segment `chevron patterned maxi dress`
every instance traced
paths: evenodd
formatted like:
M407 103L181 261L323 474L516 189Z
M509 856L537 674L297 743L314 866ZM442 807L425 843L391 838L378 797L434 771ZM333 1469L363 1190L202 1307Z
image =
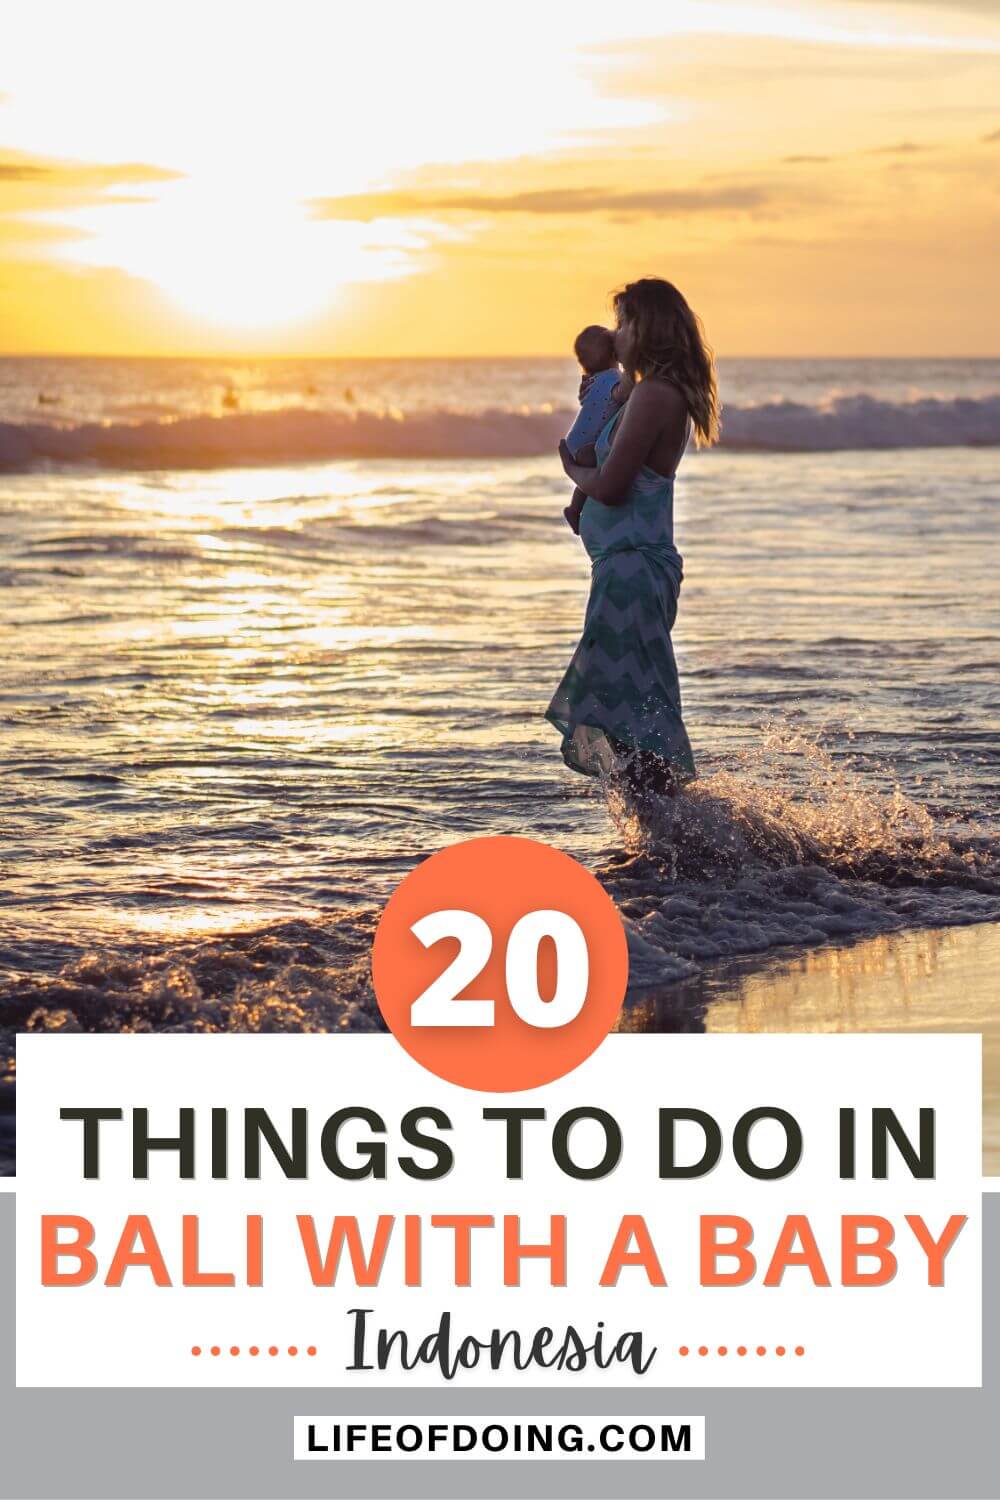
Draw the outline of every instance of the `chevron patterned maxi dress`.
M614 772L637 751L651 752L668 763L678 784L695 777L693 754L682 719L678 676L670 635L676 615L683 563L673 544L673 480L645 466L638 473L623 503L612 508L588 497L581 515L580 536L592 561L592 579L583 636L545 715L563 735L562 754L569 768L591 775ZM620 410L601 432L595 445L598 464L605 462Z

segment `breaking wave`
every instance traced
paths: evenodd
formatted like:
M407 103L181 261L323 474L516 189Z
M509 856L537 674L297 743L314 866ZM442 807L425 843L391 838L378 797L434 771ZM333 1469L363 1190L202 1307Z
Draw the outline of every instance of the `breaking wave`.
M282 410L194 415L165 420L76 424L0 423L0 471L17 472L50 465L84 465L113 469L208 468L348 459L452 459L531 457L551 452L574 418L571 410L497 408L472 412L440 408L410 412L287 408ZM815 404L780 399L754 405L726 405L721 446L732 451L820 451L1000 445L1000 394L971 398L918 397L895 403L864 394L840 394Z
M953 926L1000 920L1000 842L993 832L954 819L888 785L838 762L814 739L779 725L766 731L759 742L673 799L659 799L640 809L609 787L607 797L624 846L596 872L626 918L630 949L630 991L683 979L719 960L915 928Z

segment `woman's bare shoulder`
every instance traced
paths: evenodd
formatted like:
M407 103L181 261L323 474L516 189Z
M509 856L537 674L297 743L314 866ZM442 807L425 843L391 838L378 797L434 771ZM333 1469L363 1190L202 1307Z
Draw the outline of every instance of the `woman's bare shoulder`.
M671 382L662 378L650 377L638 382L630 400L649 412L657 411L665 416L686 411L686 401L681 391Z

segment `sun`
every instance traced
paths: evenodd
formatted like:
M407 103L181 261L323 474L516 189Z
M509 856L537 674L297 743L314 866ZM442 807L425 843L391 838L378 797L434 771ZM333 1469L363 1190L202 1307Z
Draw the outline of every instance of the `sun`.
M59 216L83 234L66 248L73 261L117 266L126 273L152 282L179 311L207 325L250 332L284 328L310 320L335 305L345 283L385 280L406 272L418 243L412 233L355 223L317 222L304 202L271 184L235 182L230 175L223 181L193 180L171 185L147 203L107 204Z
M135 264L135 271L153 281L182 311L206 323L250 330L262 330L292 324L316 315L335 299L339 287L358 269L311 239L294 207L279 201L262 206L239 197L205 202L201 194L193 194L191 203L175 206L164 255L151 245L144 265ZM119 260L128 265L129 257L119 254Z

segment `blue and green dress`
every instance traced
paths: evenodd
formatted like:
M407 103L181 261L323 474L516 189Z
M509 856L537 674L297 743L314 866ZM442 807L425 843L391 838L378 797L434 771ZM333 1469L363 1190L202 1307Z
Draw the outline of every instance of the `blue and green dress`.
M675 619L682 576L682 560L673 543L673 479L643 465L622 503L612 508L588 497L581 512L580 537L592 561L592 578L583 635L545 715L563 735L562 753L568 767L591 776L616 772L638 752L647 752L666 762L678 784L694 778L694 758L682 718L678 676L670 634ZM605 463L622 409L603 427L595 446L598 467Z

